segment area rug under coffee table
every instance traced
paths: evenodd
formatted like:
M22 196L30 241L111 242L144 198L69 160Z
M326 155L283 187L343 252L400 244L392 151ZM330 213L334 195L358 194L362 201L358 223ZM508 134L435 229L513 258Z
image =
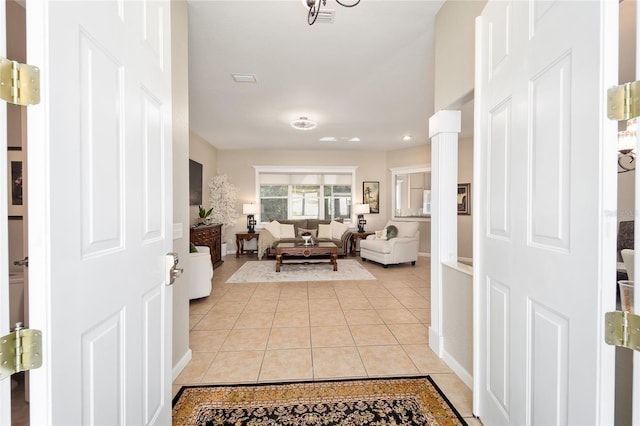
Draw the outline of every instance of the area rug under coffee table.
M466 425L466 423L429 376L421 377L310 382L229 386L186 386L181 388L173 401L173 425L280 425L284 426L343 425Z
M275 261L264 260L260 261L246 261L225 283L286 282L303 281L370 280L377 279L357 261L349 259L338 259L338 271L333 271L332 267L324 263L313 265L311 261L309 265L289 264L285 264L279 273L275 271Z

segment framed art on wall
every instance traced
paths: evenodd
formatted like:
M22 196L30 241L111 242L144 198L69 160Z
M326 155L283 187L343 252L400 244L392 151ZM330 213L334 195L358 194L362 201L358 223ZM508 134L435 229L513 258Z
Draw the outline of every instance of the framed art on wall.
M470 193L470 183L463 184L458 184L457 203L457 210L459 215L470 215L470 200L471 202Z
M23 167L25 157L25 153L21 150L9 150L7 153L7 170L8 174L7 178L8 186L8 216L19 217L24 216L25 212L26 203L25 203L23 186L24 182Z
M379 194L379 181L363 181L363 204L369 204L371 214L376 214L380 213L379 202L380 197Z

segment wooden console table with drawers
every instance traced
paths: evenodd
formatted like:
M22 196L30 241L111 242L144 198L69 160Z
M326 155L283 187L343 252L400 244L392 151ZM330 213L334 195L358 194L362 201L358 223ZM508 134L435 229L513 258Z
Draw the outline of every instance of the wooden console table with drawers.
M208 246L210 250L212 264L214 269L220 266L224 262L221 258L221 242L222 238L221 231L221 224L213 224L209 225L201 225L190 228L190 242L197 246Z

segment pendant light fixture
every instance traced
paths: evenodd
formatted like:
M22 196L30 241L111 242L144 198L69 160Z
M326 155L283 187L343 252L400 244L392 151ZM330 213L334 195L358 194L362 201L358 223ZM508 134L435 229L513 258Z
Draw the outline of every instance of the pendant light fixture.
M308 16L308 24L313 25L316 21L320 12L321 6L326 6L326 0L302 0L304 5L309 9ZM351 3L346 4L339 0L334 0L341 6L350 8L356 6L361 0L357 0Z

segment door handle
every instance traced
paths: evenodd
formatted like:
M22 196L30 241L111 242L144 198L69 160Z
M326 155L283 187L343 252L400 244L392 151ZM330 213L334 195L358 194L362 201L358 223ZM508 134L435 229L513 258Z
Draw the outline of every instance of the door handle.
M168 286L174 284L175 280L182 274L183 270L182 268L178 268L179 258L177 253L169 253L165 256L166 278L166 285Z
M14 265L19 266L23 266L28 267L28 262L29 264L28 257L27 255L24 259L18 260L13 262Z

